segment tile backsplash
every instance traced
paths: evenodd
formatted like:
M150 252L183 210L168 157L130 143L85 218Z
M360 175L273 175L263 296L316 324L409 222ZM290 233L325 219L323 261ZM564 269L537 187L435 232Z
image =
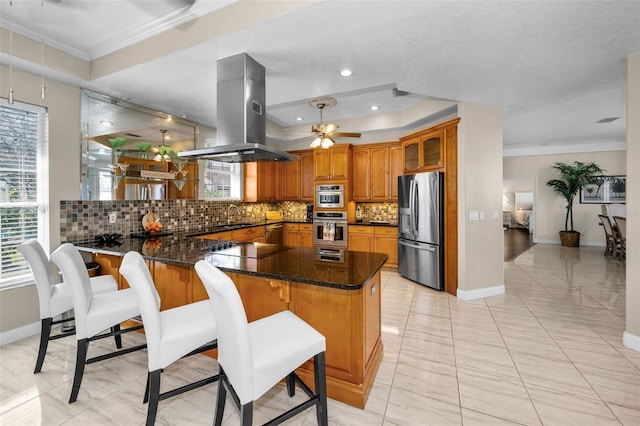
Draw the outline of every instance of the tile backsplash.
M285 220L305 220L307 203L301 202L254 203L196 200L94 201L69 200L60 202L60 218L61 242L70 242L90 239L106 233L119 233L126 235L143 232L142 217L150 211L157 214L166 231L173 232L189 232L194 233L203 232L213 226L227 224L229 205L236 205L239 210L231 209L231 223L250 222L264 220L267 210L278 210L283 212ZM361 203L364 221L383 220L397 224L397 203ZM116 223L109 223L109 216L112 212L116 214Z
M227 224L229 206L233 204L239 208L231 210L231 223L258 221L265 218L266 210L281 210L280 203L254 203L190 200L104 201L60 201L60 218L61 242L68 242L94 238L95 236L107 233L119 233L126 235L143 232L142 223L142 217L150 211L158 215L160 221L164 226L164 230L172 232L182 231L196 233L200 231L205 231L212 226ZM109 223L109 214L116 212L116 223Z
M379 221L387 221L391 224L397 224L398 220L398 210L397 203L358 203L357 206L359 206L362 212L363 222Z

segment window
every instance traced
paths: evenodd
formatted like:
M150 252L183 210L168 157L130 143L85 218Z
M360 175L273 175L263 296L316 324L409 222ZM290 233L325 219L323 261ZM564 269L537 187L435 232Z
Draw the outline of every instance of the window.
M204 185L202 185L203 194L201 194L201 198L215 200L240 200L242 196L243 174L243 168L241 164L237 163L226 163L207 160L203 160L201 164L203 164L204 173L203 177Z
M0 288L18 285L32 281L32 275L28 263L17 250L17 246L26 240L37 239L48 249L48 225L46 196L48 192L47 145L45 136L46 120L46 109L16 102L10 106L5 99L0 99Z

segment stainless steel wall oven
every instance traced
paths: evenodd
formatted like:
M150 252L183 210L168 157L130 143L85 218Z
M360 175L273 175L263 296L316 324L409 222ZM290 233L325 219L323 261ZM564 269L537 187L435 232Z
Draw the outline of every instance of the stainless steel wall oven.
M347 248L348 242L348 238L347 211L315 211L313 215L314 239L314 247L326 247Z

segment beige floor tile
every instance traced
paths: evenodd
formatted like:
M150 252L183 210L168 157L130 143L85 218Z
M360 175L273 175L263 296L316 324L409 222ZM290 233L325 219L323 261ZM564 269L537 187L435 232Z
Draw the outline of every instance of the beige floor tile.
M482 343L480 344L494 346L500 348L505 348L505 344L503 338L495 324L493 324L493 327L486 326L479 328L474 324L465 325L453 324L452 327L453 338L455 342L461 341Z
M454 345L456 364L459 367L478 371L507 378L520 379L512 359L507 349L463 340L455 340Z
M429 360L455 365L455 360L454 349L452 340L431 339L432 335L426 335L419 332L412 332L408 331L404 338L398 360L407 363L418 362L423 359Z
M619 425L620 423L609 409L606 404L602 401L539 387L532 385L527 385L527 389L535 407L544 425L566 425L570 426L591 424L596 425Z
M458 368L458 375L461 406L476 411L518 423L529 425L537 425L541 423L523 383L517 379L508 379L503 376L492 375L464 368Z
M400 425L404 426L415 425L461 425L462 423L460 408L457 404L450 404L434 399L426 397L417 393L397 388L392 388L383 425Z
M400 361L397 366L392 387L425 396L430 398L457 405L460 400L458 391L457 370L454 366L433 361L421 360L418 365L417 363L406 364Z
M519 373L525 384L529 384L586 397L594 399L598 399L598 395L594 391L589 383L585 380L583 376L575 367L573 363L552 358L548 358L538 355L513 352L512 356Z
M46 425L59 425L71 419L82 412L98 404L102 404L108 396L107 394L89 383L83 390L84 391L83 398L78 400L72 404L68 403L69 395L69 391L67 386L62 385L47 392L37 397L35 395L13 409L1 415L0 416L0 424L5 425L33 425L37 424Z
M490 415L465 408L462 409L463 426L511 426L520 424L508 420L495 417Z
M551 337L539 334L536 329L533 333L523 330L516 332L513 330L501 330L502 336L509 351L512 355L515 353L524 353L566 361L570 361L568 357Z
M65 423L65 426L109 425L143 425L146 419L146 412L139 411L117 399L112 397L107 397L98 404L93 405L88 409L83 411Z
M618 419L624 426L635 426L640 425L640 410L638 410L627 407L620 406L612 403L606 404Z
M11 409L32 398L45 393L59 386L63 386L74 377L67 371L52 364L47 366L47 369L38 374L33 374L32 366L30 365L28 369L18 370L13 370L3 367L0 373L0 413L4 413Z
M640 372L621 372L609 369L599 368L589 364L581 364L577 363L576 367L581 372L597 393L604 401L635 409L640 409Z
M588 364L605 369L638 374L640 372L635 365L622 355L619 351L607 344L596 344L584 345L572 340L556 339L558 344L571 360L577 364Z

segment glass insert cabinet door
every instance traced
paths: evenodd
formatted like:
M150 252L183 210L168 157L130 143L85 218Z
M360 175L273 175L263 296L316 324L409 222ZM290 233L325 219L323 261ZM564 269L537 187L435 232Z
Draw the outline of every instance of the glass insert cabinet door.
M442 164L441 148L442 144L442 134L438 134L430 137L421 141L422 151L422 166L425 168L440 167Z
M404 167L405 171L425 171L438 169L443 167L444 163L443 153L444 132L435 132L408 140L403 142Z

